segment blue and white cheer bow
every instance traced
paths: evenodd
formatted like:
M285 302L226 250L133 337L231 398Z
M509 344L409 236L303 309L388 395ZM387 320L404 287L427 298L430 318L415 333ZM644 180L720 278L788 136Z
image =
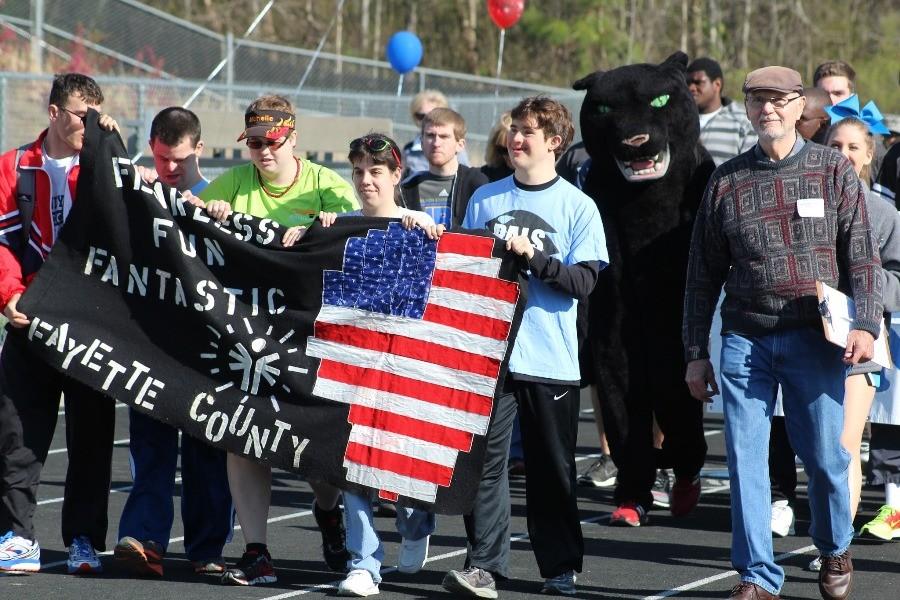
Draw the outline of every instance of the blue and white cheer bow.
M835 105L825 108L831 119L832 125L848 117L854 117L866 123L871 134L890 135L890 131L883 122L883 116L873 101L869 101L861 110L860 108L858 95L854 94Z

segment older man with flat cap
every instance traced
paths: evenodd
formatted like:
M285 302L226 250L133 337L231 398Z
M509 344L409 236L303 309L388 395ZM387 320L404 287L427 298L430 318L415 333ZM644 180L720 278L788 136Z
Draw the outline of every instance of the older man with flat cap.
M695 222L688 269L684 311L683 338L688 362L686 380L694 397L707 402L718 390L709 357L711 316L723 285L721 376L732 507L732 562L742 581L731 590L730 599L777 600L784 580L784 572L774 561L770 527L770 495L766 450L777 389L781 386L788 434L809 475L810 534L823 559L818 586L824 599L842 599L848 597L853 569L848 548L853 537L848 486L849 454L839 445L843 419L842 404L846 366L872 358L882 313L880 263L868 221L864 191L850 163L834 150L804 141L794 128L805 106L801 77L795 70L773 65L750 72L743 86L747 115L759 137L757 145L720 166L711 178ZM817 280L839 289L855 299L857 313L844 349L827 341L823 334L816 293Z

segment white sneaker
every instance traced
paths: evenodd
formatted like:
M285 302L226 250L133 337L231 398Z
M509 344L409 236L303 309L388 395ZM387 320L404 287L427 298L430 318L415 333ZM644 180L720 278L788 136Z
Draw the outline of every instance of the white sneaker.
M338 586L338 595L342 596L365 597L379 594L379 585L375 583L372 576L369 571L362 569L353 569Z
M418 540L409 540L403 537L399 556L397 570L402 573L411 574L416 573L420 571L427 559L430 536L426 536Z
M778 537L784 537L795 534L795 521L794 512L786 500L778 500L771 503L771 530L772 534Z
M69 574L94 574L103 572L102 565L90 540L87 536L78 536L73 539L69 549L69 556L67 562L67 569Z
M40 568L40 547L37 541L32 541L16 535L10 530L0 538L0 573L7 574L38 572Z
M814 572L818 572L821 571L822 563L821 556L818 556L808 563L807 570Z

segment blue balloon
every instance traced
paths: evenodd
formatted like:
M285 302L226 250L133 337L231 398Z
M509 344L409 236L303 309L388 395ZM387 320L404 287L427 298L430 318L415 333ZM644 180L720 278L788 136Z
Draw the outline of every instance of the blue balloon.
M388 60L394 69L400 74L404 74L413 70L419 65L423 55L423 47L420 40L414 33L407 31L400 31L393 34L389 40L386 47L386 55Z

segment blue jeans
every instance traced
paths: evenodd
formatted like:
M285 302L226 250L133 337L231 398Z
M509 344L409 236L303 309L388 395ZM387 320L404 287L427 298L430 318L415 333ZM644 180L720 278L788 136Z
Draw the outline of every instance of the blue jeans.
M178 455L178 429L130 409L130 456L134 483L120 518L119 537L130 536L140 541L152 540L159 543L166 551L174 518L173 496ZM185 534L185 549L188 560L206 560L221 557L224 545L232 538L234 513L227 478L225 453L184 434L181 443L182 480L181 511Z
M843 420L843 400L846 369L842 361L843 349L826 341L822 333L810 328L781 331L762 336L723 335L721 360L721 375L725 422L726 447L731 489L732 521L732 564L744 580L759 585L774 595L779 593L784 580L784 572L774 561L770 524L771 500L767 455L771 419L775 404L777 389L781 385L787 430L793 448L804 463L809 480L808 493L811 512L810 536L823 556L839 555L849 547L853 536L848 479L850 456L840 443Z
M346 545L351 557L348 565L350 570L363 569L370 573L375 583L381 582L380 570L384 554L384 547L375 529L370 495L362 495L344 490L342 493L343 497L346 534ZM435 514L426 511L397 506L396 528L403 538L411 540L419 540L431 534L435 530L436 522Z

